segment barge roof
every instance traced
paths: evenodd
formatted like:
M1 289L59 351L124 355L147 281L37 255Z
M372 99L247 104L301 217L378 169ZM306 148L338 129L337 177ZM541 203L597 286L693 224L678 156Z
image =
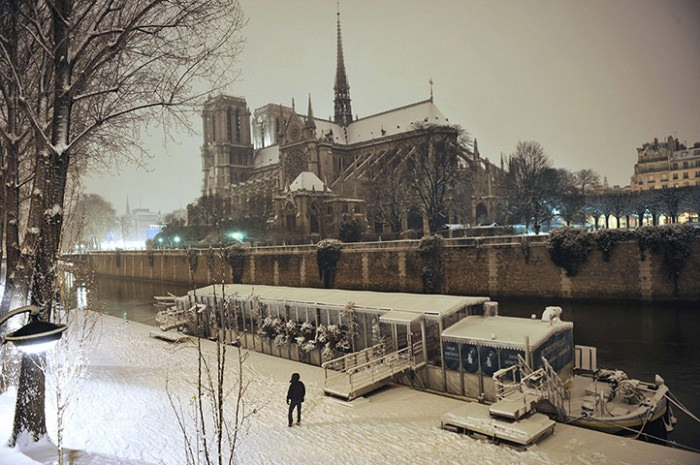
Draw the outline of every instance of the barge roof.
M371 291L274 286L239 284L224 284L223 293L230 296L236 294L244 296L256 295L263 300L272 300L329 306L345 307L351 301L357 309L380 310L396 310L437 317L449 315L469 306L479 305L491 300L487 296L465 296L434 294L420 294L393 292L379 292ZM191 296L195 291L198 296L211 295L222 296L222 285L218 284L204 287L187 293Z
M548 337L564 328L573 328L573 323L559 320L551 321L543 321L539 319L534 319L500 316L468 316L446 329L442 333L442 339L453 342L495 346L503 346L525 348L525 341L527 336L531 347L536 347L545 341Z

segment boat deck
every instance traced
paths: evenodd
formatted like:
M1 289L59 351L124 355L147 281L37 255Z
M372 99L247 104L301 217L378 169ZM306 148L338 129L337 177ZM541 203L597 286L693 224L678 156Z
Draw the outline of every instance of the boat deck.
M447 430L472 436L482 437L497 442L503 442L522 447L527 447L537 442L543 438L553 433L556 423L544 414L537 413L512 421L501 418L494 417L490 414L489 406L473 402L470 402L452 411L445 413L441 418L441 427Z

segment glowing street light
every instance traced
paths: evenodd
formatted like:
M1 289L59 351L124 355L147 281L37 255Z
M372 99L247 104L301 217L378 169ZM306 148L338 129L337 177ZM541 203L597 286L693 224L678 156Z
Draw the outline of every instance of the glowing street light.
M245 232L241 231L236 231L228 233L228 237L242 243L246 236Z
M4 324L7 320L14 316L24 313L30 313L30 322L24 326L13 332L6 335L1 343L11 342L21 350L26 353L34 354L43 352L53 347L62 336L67 327L65 324L57 325L52 323L39 320L39 316L40 308L35 305L28 305L16 309L9 312L0 318L0 325Z
M175 244L179 244L181 240L182 239L178 236L174 236L173 240Z

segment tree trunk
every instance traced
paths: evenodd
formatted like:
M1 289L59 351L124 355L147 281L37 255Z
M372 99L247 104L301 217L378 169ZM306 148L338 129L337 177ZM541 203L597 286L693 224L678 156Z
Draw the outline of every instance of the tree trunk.
M17 394L13 432L9 443L10 447L14 447L23 432L30 433L32 441L36 441L46 434L45 399L45 391L44 386L45 376L41 366L43 366L43 356L35 354L24 354L22 358L19 385Z
M52 11L53 39L56 46L53 64L54 87L50 118L51 138L51 149L41 136L37 137L36 167L28 231L25 237L33 247L22 248L25 261L33 262L35 266L24 268L23 280L18 283L31 288L31 303L42 307L41 319L48 319L51 314L55 293L56 265L63 215L63 203L69 158L68 152L71 105L71 100L66 90L70 88L71 70L68 61L70 41L68 26L71 20L72 0L57 0ZM45 414L45 376L35 365L30 366L25 355L22 362L12 438L13 443L25 430L36 440L46 433ZM58 153L56 147L62 147Z

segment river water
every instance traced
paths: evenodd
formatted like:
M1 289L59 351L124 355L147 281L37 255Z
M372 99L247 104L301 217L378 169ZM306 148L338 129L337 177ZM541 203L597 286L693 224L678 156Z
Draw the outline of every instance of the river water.
M597 347L598 366L602 368L616 368L625 371L629 377L652 382L657 372L664 378L672 393L698 417L700 414L700 305L686 306L667 304L663 305L564 303L553 301L525 301L502 299L498 302L501 315L527 317L534 313L539 318L546 305L560 305L563 309L562 320L574 322L574 339L576 344ZM89 305L107 314L147 324L154 324L157 311L153 306L153 295L185 295L188 286L156 283L144 283L115 279L98 279L88 284L81 282L72 283L73 295L79 306ZM678 420L675 430L668 439L700 450L700 424L678 409L673 408Z

